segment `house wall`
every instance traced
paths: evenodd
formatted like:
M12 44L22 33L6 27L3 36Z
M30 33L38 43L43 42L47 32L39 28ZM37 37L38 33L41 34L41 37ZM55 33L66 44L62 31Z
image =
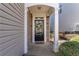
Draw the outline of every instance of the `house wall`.
M27 16L28 20L27 19L28 23L27 21L28 25L28 40L29 44L28 42L29 45L31 41L32 43L32 15L29 10L28 10L27 14L29 15ZM28 45L28 47L29 47L29 46Z
M11 56L18 55L22 55L24 52L24 4L18 3L13 4L15 3L8 4L10 3L6 3L4 4L0 4L0 55L4 55L2 56L6 55L7 57L7 55Z
M62 11L59 15L59 28L60 32L65 31L71 31L75 29L74 26L74 24L79 23L79 3L62 3L59 5L62 5L61 10L62 8ZM78 30L79 30L79 29L78 28Z
M46 36L48 42L50 39L50 20L48 16L46 19L46 27L47 25L46 30L47 35Z

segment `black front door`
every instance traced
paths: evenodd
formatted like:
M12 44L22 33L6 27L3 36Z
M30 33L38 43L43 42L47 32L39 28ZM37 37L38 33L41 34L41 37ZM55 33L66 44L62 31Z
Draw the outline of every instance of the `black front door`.
M35 41L44 41L44 20L35 20Z

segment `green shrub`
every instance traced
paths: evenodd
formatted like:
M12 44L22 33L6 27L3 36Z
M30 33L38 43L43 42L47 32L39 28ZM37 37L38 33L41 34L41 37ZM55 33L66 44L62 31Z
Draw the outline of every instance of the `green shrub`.
M58 55L67 56L79 56L79 42L75 41L69 41L71 42L66 42L60 45Z

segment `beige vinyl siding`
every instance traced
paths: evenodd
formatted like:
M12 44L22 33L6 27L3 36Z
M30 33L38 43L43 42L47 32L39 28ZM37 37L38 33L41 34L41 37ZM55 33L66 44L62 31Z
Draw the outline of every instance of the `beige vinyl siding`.
M3 3L5 4L1 3L0 6L0 55L4 55L2 56L7 55L12 55L10 56L18 55L22 55L24 52L24 4L22 3Z

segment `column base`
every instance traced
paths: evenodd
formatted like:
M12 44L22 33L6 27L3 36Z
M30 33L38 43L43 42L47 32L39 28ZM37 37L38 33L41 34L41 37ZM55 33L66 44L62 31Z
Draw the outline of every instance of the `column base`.
M54 50L53 48L53 52L56 53L60 51L57 49Z

